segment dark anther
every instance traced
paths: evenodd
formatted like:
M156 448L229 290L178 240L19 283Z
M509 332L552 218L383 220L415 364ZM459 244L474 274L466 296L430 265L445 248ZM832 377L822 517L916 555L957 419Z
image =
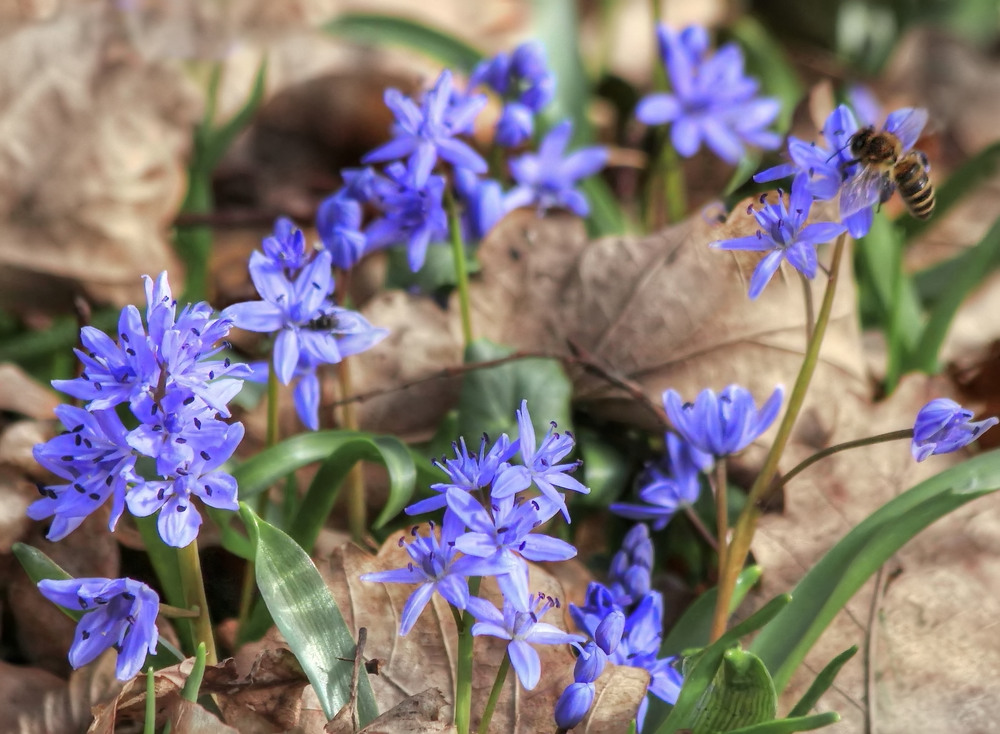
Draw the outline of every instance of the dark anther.
M186 405L191 405L195 400L195 398L193 395L188 397L183 401L183 405L188 406Z
M176 512L181 513L186 511L188 506L184 505L178 505L176 508Z
M196 428L200 430L202 427L202 423L200 419L199 418L195 418L194 417L193 422Z
M91 493L87 496L91 499L95 501L99 501L101 499L101 495L97 493Z
M136 598L135 597L131 592L125 592L121 594L122 598L123 598L127 601L132 601Z
M85 630L81 630L81 639L85 641L89 639L90 635L90 633Z
M77 492L82 494L86 492L86 490L84 486L78 483L73 483L73 487Z
M210 460L210 456L207 451L202 450L200 453L201 458L202 458L206 461Z

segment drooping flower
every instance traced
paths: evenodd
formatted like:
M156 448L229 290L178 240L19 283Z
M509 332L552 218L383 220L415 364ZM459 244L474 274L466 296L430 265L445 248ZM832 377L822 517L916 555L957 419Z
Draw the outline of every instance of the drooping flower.
M975 441L988 429L1000 422L996 416L979 421L973 421L974 412L964 408L956 402L946 398L938 398L930 401L918 411L913 430L914 434L911 444L911 453L916 461L922 461L934 454L941 454L953 452Z
M145 584L129 578L79 578L64 580L45 580L38 582L39 591L49 600L70 610L84 612L78 623L69 654L69 661L73 668L78 668L91 662L107 649L113 647L117 650L116 678L127 681L139 673L148 653L155 654L158 637L156 622L159 600L157 594Z
M589 205L584 194L576 189L577 181L593 174L605 166L607 159L607 150L601 147L589 147L564 155L572 133L572 123L567 120L554 127L542 140L537 153L527 153L510 161L509 166L517 185L505 195L504 208L508 211L521 207L534 206L540 211L558 207L568 209L582 217L589 214Z
M747 250L766 253L755 269L750 281L749 298L757 299L783 261L787 261L804 276L810 279L815 277L818 263L816 249L819 244L828 242L846 230L843 224L828 222L807 223L813 199L808 189L808 174L800 174L794 179L787 207L779 191L778 203L769 203L753 213L760 227L754 235L711 242L710 247L725 250ZM765 202L767 197L761 196L761 203Z
M362 222L362 203L346 194L341 190L321 201L316 214L316 229L325 248L331 255L332 264L343 270L349 270L360 261L365 252L367 240L361 228Z
M478 597L469 598L467 608L478 621L472 628L472 636L487 635L509 640L507 652L519 680L525 689L532 690L538 683L541 671L540 659L532 644L570 644L583 642L584 638L578 635L568 633L553 625L539 621L550 608L559 608L559 600L538 593L530 599L527 608L519 610L512 601L505 598L502 612L491 603Z
M703 390L693 403L683 403L679 393L672 389L666 391L663 397L667 415L674 427L688 442L701 451L719 457L737 453L745 448L768 428L779 413L784 391L778 386L759 411L749 390L737 385L729 385L718 394L709 389Z
M396 121L393 131L394 139L367 154L361 159L365 163L386 162L408 157L415 187L423 188L439 158L459 167L482 173L488 169L485 161L466 143L455 138L456 134L466 131L487 101L483 95L453 95L453 82L451 70L442 71L434 87L425 93L419 106L412 100L395 89L385 90L385 103L394 114Z
M713 457L698 450L674 433L668 433L666 438L669 460L667 467L656 465L649 466L640 481L639 498L644 504L618 502L610 505L609 509L622 517L637 520L652 520L654 530L661 530L678 511L695 503L701 491L700 473L711 468Z
M485 84L504 98L505 104L496 128L495 140L497 144L507 147L519 145L531 137L534 129L534 115L540 112L552 99L555 89L555 77L547 63L544 47L538 41L522 43L512 54L502 53L477 65L470 77L470 89Z
M465 609L469 601L467 573L456 550L455 541L464 528L460 519L452 513L446 513L439 538L435 535L433 522L429 534L425 537L419 535L415 526L410 533L414 539L407 544L400 538L400 545L405 548L411 559L406 568L362 574L361 580L374 582L420 584L412 593L403 607L400 623L400 636L407 635L435 591L457 609Z
M661 24L657 29L660 53L671 83L671 93L653 93L642 99L636 110L637 119L648 125L671 123L671 140L675 149L684 157L692 157L704 143L721 159L734 165L743 157L745 144L768 149L777 148L781 141L777 134L766 129L774 122L780 110L779 100L758 96L759 82L745 75L743 53L737 45L728 43L709 55L707 30L692 25L677 33Z
M575 440L570 432L556 433L556 424L552 422L540 445L536 443L535 433L526 400L522 400L521 406L516 414L519 432L518 442L523 464L510 467L494 484L492 495L496 498L505 498L534 484L551 503L560 509L566 522L570 521L569 513L563 495L557 488L588 494L591 490L568 474L579 466L580 462L559 463L573 450Z

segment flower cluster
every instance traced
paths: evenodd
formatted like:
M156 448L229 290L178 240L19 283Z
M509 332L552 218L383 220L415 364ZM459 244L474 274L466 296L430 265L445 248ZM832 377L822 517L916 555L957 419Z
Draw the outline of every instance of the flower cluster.
M661 530L678 511L697 502L701 489L701 474L709 470L714 462L712 456L700 451L674 433L667 433L665 440L669 459L647 467L639 483L638 497L644 504L612 503L608 509L624 517L636 520L652 520L654 530Z
M206 302L187 306L178 313L164 272L156 281L145 277L147 305L144 323L138 308L129 305L120 313L117 341L92 326L81 329L82 349L75 350L84 367L79 378L53 381L53 386L87 403L85 409L63 404L55 412L66 430L33 450L37 462L66 482L40 488L42 496L27 509L32 519L54 518L47 535L50 540L62 539L111 498L110 530L114 529L125 508L141 518L158 512L157 529L167 544L183 548L196 538L202 519L192 500L220 509L237 510L237 482L221 469L244 436L242 423L226 424L227 404L240 390L249 368L217 357L232 321L217 317ZM137 470L137 459L149 458L157 476L148 478ZM126 428L116 408L127 405L138 426Z
M671 93L654 93L641 100L636 111L637 119L648 125L671 124L671 143L683 157L692 157L704 142L719 158L734 165L743 157L745 144L772 150L780 145L779 135L767 129L778 116L780 105L777 99L758 96L759 81L745 75L743 53L737 45L730 43L709 54L707 30L698 26L690 26L678 33L662 25L657 28L660 54L671 83Z
M486 86L501 96L505 104L496 126L495 143L505 147L517 146L528 140L534 132L534 116L542 111L553 98L555 91L555 78L548 66L544 47L538 41L521 44L510 54L503 52L478 64L470 76L469 88Z
M659 658L663 629L663 601L661 593L651 589L651 571L653 559L653 547L645 524L636 524L626 535L620 549L612 561L607 585L596 582L589 583L584 604L580 607L570 603L570 613L578 629L600 642L599 631L609 616L619 613L625 617L620 641L612 652L607 653L609 660L616 664L644 668L651 676L648 692L670 704L676 701L683 680L673 664L675 657ZM648 698L641 703L637 716L637 728L641 730L648 704Z
M457 609L468 610L479 622L472 628L472 635L493 635L507 640L511 662L523 686L531 690L541 674L539 658L529 643L548 644L573 643L581 638L539 621L548 609L560 606L557 599L530 593L527 561L563 561L576 556L576 549L568 542L532 531L561 511L569 519L566 502L560 489L586 493L590 490L568 474L578 466L578 462L563 462L575 443L571 434L556 432L554 423L539 444L525 400L517 412L519 435L514 441L504 434L491 446L484 436L478 454L469 454L464 438L454 445L455 459L444 458L436 464L447 474L447 481L431 486L436 494L407 508L409 514L445 508L444 519L437 537L433 525L429 537L421 537L415 529L411 543L401 542L411 559L406 568L362 575L362 580L419 584L404 606L399 634L407 634L435 591ZM468 596L468 577L494 576L504 598L502 611L486 600ZM539 492L534 497L525 494L533 488Z
M615 652L621 640L625 625L625 616L620 610L612 610L598 626L593 640L588 641L581 650L574 668L574 682L569 685L560 696L555 706L555 720L560 729L570 729L579 724L592 705L596 692L595 682L603 671L609 656Z
M297 377L294 400L299 419L312 430L318 429L320 393L317 371L318 365L339 363L345 357L364 351L383 339L389 332L374 327L359 313L337 306L333 300L334 285L331 255L328 250L310 251L306 248L303 234L286 219L278 219L274 234L263 241L263 250L252 253L249 264L251 278L262 300L233 304L222 315L236 326L250 331L276 334L273 355L273 368L280 382L287 385ZM255 379L266 379L267 369L256 369Z
M148 653L155 654L158 637L156 622L159 603L158 595L146 585L129 578L110 579L104 578L80 578L63 580L43 580L38 583L39 591L49 600L69 610L83 613L78 623L69 654L69 661L73 668L78 668L91 662L111 646L117 651L116 678L128 681L140 671Z

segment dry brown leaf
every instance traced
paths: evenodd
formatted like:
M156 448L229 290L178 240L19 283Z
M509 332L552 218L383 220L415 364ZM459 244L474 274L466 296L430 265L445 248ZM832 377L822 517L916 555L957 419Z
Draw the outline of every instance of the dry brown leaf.
M450 703L440 689L432 688L404 699L363 728L360 734L450 734L456 730L452 720L452 711ZM354 734L353 723L347 706L325 727L326 734Z
M54 391L38 382L17 365L10 363L0 364L0 410L16 413L32 418L42 420L53 417L53 411L59 401Z
M172 724L171 731L177 734L256 734L265 730L246 728L235 728L223 723L219 718L198 704L181 698L176 698L172 702L167 712L168 719ZM274 729L268 729L267 732L278 731Z
M93 300L123 304L141 297L141 273L156 273L172 264L166 233L185 189L184 158L199 109L191 86L178 67L143 62L122 39L108 4L85 2L63 12L49 22L27 25L0 40L0 252L0 291L5 309L69 310L72 297L81 289Z
M410 696L432 687L444 692L446 700L452 699L456 637L455 623L447 604L436 594L406 637L398 636L400 611L413 588L405 585L362 582L359 574L403 566L408 559L398 545L405 531L389 537L375 557L348 543L330 558L327 581L351 630L364 626L368 628L366 655L386 660L379 676L371 678L379 709L384 712ZM554 728L553 714L555 701L572 678L573 657L566 646L538 645L543 675L535 690L523 691L512 671L506 682L490 726L493 731L529 733ZM483 636L475 639L475 663L472 687L472 728L476 727L506 648L506 641ZM617 725L633 717L645 692L646 677L607 674L620 694L607 695L608 705L595 710L591 717L593 727ZM539 565L529 564L531 589L563 600L563 614L551 610L543 621L567 629L566 594L559 581ZM500 607L503 603L493 579L485 579L480 594ZM631 699L627 694L631 679Z
M239 686L226 686L216 698L226 720L240 732L263 731L283 731L291 729L300 723L302 691L309 682L297 660L289 650L279 647L263 650L256 658L249 673Z

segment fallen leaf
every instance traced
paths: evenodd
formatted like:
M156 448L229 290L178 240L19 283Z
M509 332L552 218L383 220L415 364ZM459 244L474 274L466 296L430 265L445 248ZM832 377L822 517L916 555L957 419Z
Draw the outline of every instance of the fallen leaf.
M10 363L0 364L0 410L6 411L41 420L53 417L54 408L60 403L54 391L38 382L17 365Z
M438 688L449 702L453 698L456 640L455 622L447 604L436 594L406 637L398 636L400 612L413 587L405 585L363 582L358 578L362 573L401 567L409 560L397 542L407 534L404 530L389 537L375 557L348 543L330 558L329 568L321 567L346 621L355 632L360 625L368 628L366 655L385 659L380 675L371 678L380 711L386 711L404 699L431 688ZM505 683L491 723L491 730L526 733L554 729L553 711L557 698L572 679L573 656L565 645L537 645L543 676L534 691L523 690L512 671ZM475 638L471 727L476 728L506 649L506 641L484 636ZM618 725L633 717L645 692L645 672L640 675L628 674L608 675L615 687L632 685L632 697L608 694L609 705L591 714L592 727ZM543 620L567 630L566 593L559 581L538 564L529 564L531 589L563 600L562 612L551 610ZM479 594L500 607L503 602L493 579L485 579Z
M438 733L447 734L457 731L452 721L451 704L439 688L431 688L404 699L387 711L383 713L361 730L361 734L407 734L411 733L432 734ZM326 734L354 734L353 724L346 706L328 725L325 730Z

